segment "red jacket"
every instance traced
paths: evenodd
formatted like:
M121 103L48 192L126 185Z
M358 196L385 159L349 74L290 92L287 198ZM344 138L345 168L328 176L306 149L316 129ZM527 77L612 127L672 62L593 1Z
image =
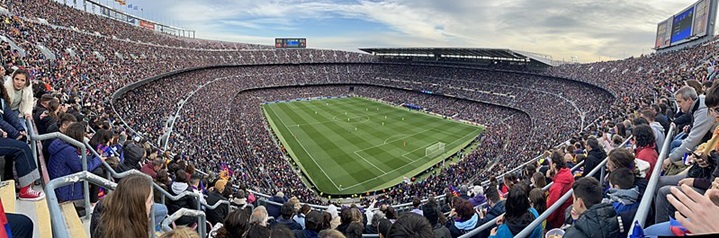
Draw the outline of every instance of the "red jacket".
M151 176L154 179L156 179L157 175L157 173L155 172L151 161L146 163L142 166L141 171L142 172L146 174Z
M647 181L649 179L658 159L658 154L656 150L655 151L655 146L656 145L652 144L650 146L646 147L639 147L635 149L636 158L645 161L649 163L650 165L649 171L647 172L646 177Z
M549 196L547 200L547 208L548 208L558 201L560 197L567 193L571 189L574 182L574 177L569 168L561 168L558 172L554 177L554 182L549 190ZM572 200L569 199L563 204L554 212L547 218L547 222L551 224L550 228L557 228L561 227L564 223L564 218L565 210L572 204Z

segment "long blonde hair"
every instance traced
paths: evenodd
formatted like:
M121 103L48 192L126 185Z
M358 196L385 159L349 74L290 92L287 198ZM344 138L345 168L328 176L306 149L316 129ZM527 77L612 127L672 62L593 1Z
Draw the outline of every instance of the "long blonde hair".
M146 209L146 201L152 191L152 182L149 178L139 175L131 175L122 179L118 184L115 190L106 197L102 203L105 208L100 218L99 227L102 231L102 238L125 238L132 237L143 238L149 236L149 220Z

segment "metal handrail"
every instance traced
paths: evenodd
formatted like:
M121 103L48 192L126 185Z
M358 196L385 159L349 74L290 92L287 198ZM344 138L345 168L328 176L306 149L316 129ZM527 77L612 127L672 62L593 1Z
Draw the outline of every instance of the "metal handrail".
M50 181L46 186L46 193L48 209L52 218L53 222L51 222L53 237L60 238L70 238L69 231L66 226L66 221L59 204L55 190L57 188L73 184L79 181L90 182L97 185L114 189L117 185L117 184L87 171L82 171L77 173L57 178Z
M185 208L182 208L177 211L163 220L162 223L162 230L165 232L171 231L173 229L168 225L175 221L183 216L194 216L198 217L198 225L197 223L198 228L206 226L205 222L206 218L206 214L200 210L189 209ZM206 237L204 232L199 234L201 238L202 237ZM200 229L203 230L205 229Z
M526 237L530 235L536 227L542 223L564 203L570 198L573 193L573 189L569 189L564 195L560 197L560 199L541 214L519 233L514 237ZM604 168L609 158L607 157L601 162L591 171L586 175L582 175L585 177L592 176L599 171L604 171ZM629 136L620 146L623 146L631 140L633 136Z
M661 169L663 162L667 157L669 152L669 148L672 141L671 139L674 135L675 126L673 123L670 127L669 133L667 133L664 144L662 147L661 152L652 171L652 175L649 179L647 187L645 190L631 227L628 233L631 237L637 222L642 227L644 226L648 213L651 208L652 201L655 196L656 188L659 180Z
M532 228L530 232L539 224L543 222L546 218L563 204L572 194L571 188L567 193L562 196L557 202L551 206L543 213L522 231L526 231L530 227ZM495 224L499 217L487 222L481 226L459 237L462 238L466 238L474 236L478 234L482 231L487 229ZM605 158L602 162L589 173L585 175L583 174L584 177L593 175L601 169L603 170L608 158ZM584 160L573 167L572 170L576 170L583 164ZM619 146L623 146L633 138L630 136ZM543 188L544 192L549 189L553 183L553 181ZM530 234L528 233L521 236L522 232L521 232L514 237L525 237Z
M38 135L34 130L30 130L31 134L28 135L32 144L31 149L33 149L33 154L37 157L35 158L36 162L38 153L43 153L37 151L36 143L40 141L58 138L80 149L81 151L81 155L82 171L88 171L87 158L87 150L86 146L82 143L61 133L56 132L40 135ZM90 214L90 200L89 183L85 180L83 183L84 200L85 210L85 214Z
M196 198L198 202L198 210L201 210L203 206L210 209L215 209L223 204L227 205L229 210L231 206L230 202L225 200L221 200L212 205L207 204L206 202L202 201L201 197L202 195L196 193L186 192L186 191L175 196L171 194L155 183L153 181L152 185L155 190L160 192L163 199L166 197L173 201L176 201L186 196L191 196ZM134 169L118 173L106 162L102 160L102 163L105 167L107 171L111 174L113 178L122 178L126 177L130 175L141 175L146 177L152 180L151 176ZM89 149L94 155L99 157L99 153L93 148L88 144L88 140L85 140L85 144L91 149ZM151 219L153 224L155 223L154 208L151 212ZM205 230L205 228L201 227L197 229ZM198 220L199 225L201 221ZM154 232L152 235L154 236Z
M30 143L31 149L33 153L34 158L37 163L39 169L42 176L42 181L43 185L49 183L49 177L46 164L44 160L50 158L44 158L43 152L38 152L38 141L33 141L30 135L36 135L36 127L34 121L30 119L31 120L25 120L26 125L28 134L28 138L30 139ZM42 158L40 160L41 156L42 154Z

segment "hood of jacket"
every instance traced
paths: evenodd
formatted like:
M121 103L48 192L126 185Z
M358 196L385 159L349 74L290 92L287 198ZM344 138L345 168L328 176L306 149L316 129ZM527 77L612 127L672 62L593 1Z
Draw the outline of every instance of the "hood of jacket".
M655 122L650 123L650 127L653 129L657 130L663 133L664 132L664 128L660 123L655 121Z
M475 228L477 224L478 220L478 215L475 213L471 218L465 221L455 221L454 226L455 224L455 227L461 230L471 230Z
M187 190L189 188L189 184L186 183L174 182L171 184L171 188L172 192L178 195L183 192Z
M637 186L632 187L634 188L628 189L624 189L610 188L607 192L607 194L610 200L614 202L619 202L623 204L624 205L628 205L635 204L637 201L640 195L639 190Z
M337 208L334 204L330 204L327 208L327 212L330 214L333 219L336 218L340 217L339 216L337 209Z
M482 194L478 194L468 200L473 206L477 206L486 203L487 201L486 197Z
M554 177L553 181L555 182L553 183L570 184L574 182L574 177L569 168L561 168Z

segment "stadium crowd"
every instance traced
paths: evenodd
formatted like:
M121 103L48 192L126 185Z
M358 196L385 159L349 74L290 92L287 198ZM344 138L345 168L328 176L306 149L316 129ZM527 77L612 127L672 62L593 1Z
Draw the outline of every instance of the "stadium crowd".
M226 225L215 233L220 238L223 231L270 232L271 225L292 219L303 228L293 233L311 236L332 227L332 219L340 220L337 229L349 237L359 225L362 234L374 229L380 232L426 232L426 228L454 237L482 224L492 210L506 210L504 221L493 233L510 236L543 210L541 199L546 200L545 208L570 188L574 189L575 200L567 204L568 215L552 215L544 230L563 226L566 218L572 226L566 233L576 235L595 230L609 238L621 232L612 217L599 217L609 225L599 227L586 217L611 214L615 216L632 215L632 204L642 197L642 181L653 175L643 165L665 167L667 175L682 164L673 159L668 163L656 166L656 141L660 131L654 123L674 121L687 137L678 139L676 147L689 148L699 145L701 135L711 131L704 121L692 120L701 111L716 117L717 92L700 83L713 76L716 42L682 50L616 61L565 65L550 69L546 76L512 72L488 71L474 68L425 65L348 63L369 62L374 59L361 54L324 50L268 50L265 46L197 40L163 35L76 10L53 1L3 1L11 15L3 15L0 33L13 41L2 43L0 51L6 76L21 68L28 69L34 97L40 99L38 123L63 128L57 111L86 117L99 140L97 149L124 145L130 156L121 158L120 164L135 158L129 137L142 146L149 159L142 169L168 188L204 188L210 198L215 190L240 205L254 202L246 188L277 195L271 200L291 205L258 207L249 214L246 209L221 212L215 218ZM442 168L420 182L399 184L382 195L383 204L329 210L326 214L301 208L297 201L324 204L299 178L295 169L282 155L281 146L268 129L259 107L262 102L333 95L347 95L347 84L357 85L354 94L395 103L413 102L425 106L428 111L488 125L488 131L478 139L480 149L470 152L459 163ZM661 176L660 195L673 194L681 198L674 185L692 186L710 195L717 191L719 184L710 184L715 179L716 155L701 154L689 158L695 162L688 177ZM130 128L124 128L112 112L109 97L118 89L142 79L182 69L220 65L281 64L302 62L341 63L309 65L274 65L220 68L196 71L164 78L130 91L118 100L117 109ZM608 184L600 184L591 178L574 179L567 167L583 158L586 162L585 173L603 154L607 152L610 159ZM449 184L459 186L445 205L433 200L415 206L427 219L412 214L399 216L387 205L447 192ZM483 188L477 183L511 169L566 139L570 139L563 151L546 152L538 162ZM657 207L656 225L646 230L661 234L672 231L666 221L673 210L660 210L666 207L683 209L675 199L664 200L658 195L655 203L669 206ZM684 215L676 217L688 230L698 233L713 231L697 224L705 219L682 211ZM546 194L533 200L531 187L538 188L541 180L545 174L555 182ZM475 212L466 205L479 200L484 193L489 201L487 212ZM636 152L614 147L628 135L635 135ZM175 121L173 135L163 138L167 131L167 122L182 103L186 104ZM197 171L233 171L216 179L202 178ZM470 101L406 91L401 88L429 91L477 101ZM164 139L170 143L167 151L152 148L149 143L161 148ZM22 140L21 128L14 126L17 133L12 136ZM339 83L343 86L296 86ZM442 218L440 210L450 211L450 218ZM45 102L41 99L48 93L55 96ZM168 203L171 212L182 206ZM238 184L238 192L225 187ZM170 164L157 163L169 156ZM38 17L45 19L53 25L44 24ZM529 206L524 198L536 201ZM4 98L12 106L14 98ZM582 124L589 128L580 134ZM140 167L136 160L129 167ZM674 97L680 110L674 109ZM660 125L666 132L669 125Z

